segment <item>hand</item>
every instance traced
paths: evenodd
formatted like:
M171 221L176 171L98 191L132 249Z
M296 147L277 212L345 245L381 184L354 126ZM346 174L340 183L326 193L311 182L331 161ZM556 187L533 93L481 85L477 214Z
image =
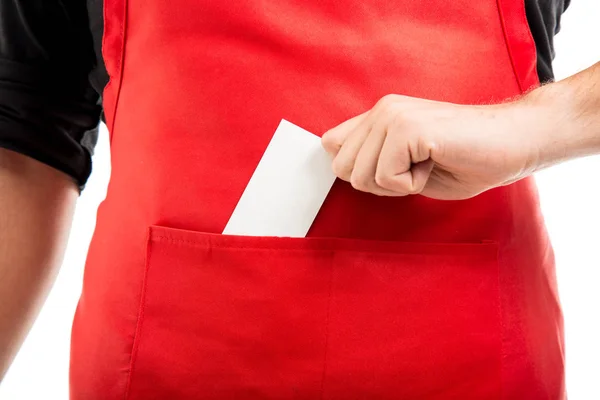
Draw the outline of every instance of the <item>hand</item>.
M539 107L533 107L521 102L484 106L469 106L438 102L397 95L388 95L383 98L370 110L341 124L325 133L322 139L323 146L333 157L333 170L338 177L351 183L355 189L383 196L402 196L416 194L438 199L466 199L492 188L514 182L530 174L538 167L538 135L534 135L536 121L540 120L541 116L532 114L532 110L539 113Z

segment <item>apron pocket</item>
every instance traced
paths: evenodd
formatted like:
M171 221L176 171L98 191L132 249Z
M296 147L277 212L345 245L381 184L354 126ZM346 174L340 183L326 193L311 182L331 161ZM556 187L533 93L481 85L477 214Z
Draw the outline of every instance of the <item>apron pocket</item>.
M488 386L485 398L494 398L490 388L499 384L500 322L498 307L498 276L495 244L419 244L332 238L288 238L232 236L152 226L149 235L142 301L133 352L129 399L197 398L225 399L408 398L433 398L442 390L475 398L482 383Z

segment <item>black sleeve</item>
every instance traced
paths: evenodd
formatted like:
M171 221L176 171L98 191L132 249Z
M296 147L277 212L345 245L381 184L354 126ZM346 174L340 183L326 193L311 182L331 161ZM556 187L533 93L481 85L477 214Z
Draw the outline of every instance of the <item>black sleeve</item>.
M534 39L536 43L537 57L537 67L540 80L543 83L550 82L554 80L552 64L555 54L554 49L554 36L559 32L561 17L570 4L570 0L527 0L525 3L528 22Z
M91 172L91 153L95 144L101 109L99 97L90 84L88 76L95 61L93 43L89 29L86 2L82 0L0 0L0 146L32 157L71 176L82 188Z

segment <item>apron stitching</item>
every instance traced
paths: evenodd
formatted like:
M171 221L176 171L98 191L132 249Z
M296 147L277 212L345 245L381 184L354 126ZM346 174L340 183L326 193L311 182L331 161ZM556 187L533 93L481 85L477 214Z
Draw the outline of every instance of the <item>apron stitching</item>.
M114 135L114 127L116 118L123 80L124 61L125 55L126 37L128 10L128 0L123 0L122 20L120 26L120 41L121 46L119 50L117 62L117 69L114 74L110 75L109 81L104 90L105 91L113 87L115 83L113 78L117 78L115 98L111 115L112 113L111 123L109 129L109 142L111 145ZM105 44L106 33L103 36L103 49ZM104 7L104 11L106 11L106 4ZM105 24L107 20L105 15Z
M327 305L327 310L325 326L325 344L324 349L323 370L321 383L320 394L319 398L323 400L324 392L324 386L326 377L327 369L328 354L329 344L329 328L330 324L331 304L332 295L333 279L333 272L334 264L333 262L334 256L332 252L330 271L330 278L328 298Z
M470 248L480 248L483 253L485 247L497 244L493 241L485 241L483 242L460 242L454 243L450 242L446 243L430 242L397 242L403 247L408 244L432 248L434 250L426 251L410 251L404 248L400 249L378 250L359 250L348 248L337 249L337 251L365 254L375 254L428 255L452 255L456 253L456 257L464 257L462 252L457 251ZM231 251L245 251L250 250L280 252L307 252L328 252L332 250L326 248L294 248L278 247L274 245L253 246L235 245L212 245L211 247ZM206 242L182 240L161 236L157 236L158 241L172 243L170 244L200 248L209 247ZM381 241L373 240L374 244ZM473 256L465 256L471 258ZM393 242L388 243L393 245Z
M537 66L537 46L533 37L532 31L526 15L525 3L523 2L519 8L519 13L522 25L526 27L526 33L530 42L533 43L535 60L533 64L533 74L534 87L535 87L540 86L540 82L539 77ZM531 90L533 87L525 87L525 91ZM525 78L522 79L525 80Z
M501 4L502 0L496 0L499 17L504 40L510 61L511 66L513 71L513 74L517 82L520 92L524 92L522 83L519 76L518 72L516 68L515 57L514 57L512 49L510 45L509 40L506 24L504 17L504 15Z
M141 333L141 328L144 316L145 300L147 285L147 279L149 267L149 257L151 242L148 242L148 246L146 252L144 262L144 269L143 282L140 296L140 300L138 312L138 315L131 352L129 369L125 391L124 400L129 399L132 377L139 345Z
M503 310L502 304L501 285L502 280L501 277L501 272L500 259L499 254L500 250L498 249L496 264L497 270L498 288L497 292L498 310L498 314L500 329L500 384L500 400L504 399L504 375L504 359L505 355L504 352L505 348L504 343L505 325L504 327Z

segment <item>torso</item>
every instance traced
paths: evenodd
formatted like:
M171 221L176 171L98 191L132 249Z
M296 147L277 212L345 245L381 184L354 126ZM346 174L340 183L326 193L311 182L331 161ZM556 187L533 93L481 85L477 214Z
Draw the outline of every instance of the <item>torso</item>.
M539 85L535 48L521 0L450 1L446 0L347 0L273 1L239 0L235 4L206 0L105 0L106 30L104 56L111 80L103 95L111 143L112 176L89 253L83 293L73 328L72 399L288 399L507 399L554 400L564 398L564 369L562 347L562 317L557 299L553 258L532 178L463 201L445 202L419 196L381 197L359 192L343 181L336 181L306 238L232 236L220 234L281 119L286 119L317 134L368 109L385 94L396 93L450 102L484 104L511 98Z

